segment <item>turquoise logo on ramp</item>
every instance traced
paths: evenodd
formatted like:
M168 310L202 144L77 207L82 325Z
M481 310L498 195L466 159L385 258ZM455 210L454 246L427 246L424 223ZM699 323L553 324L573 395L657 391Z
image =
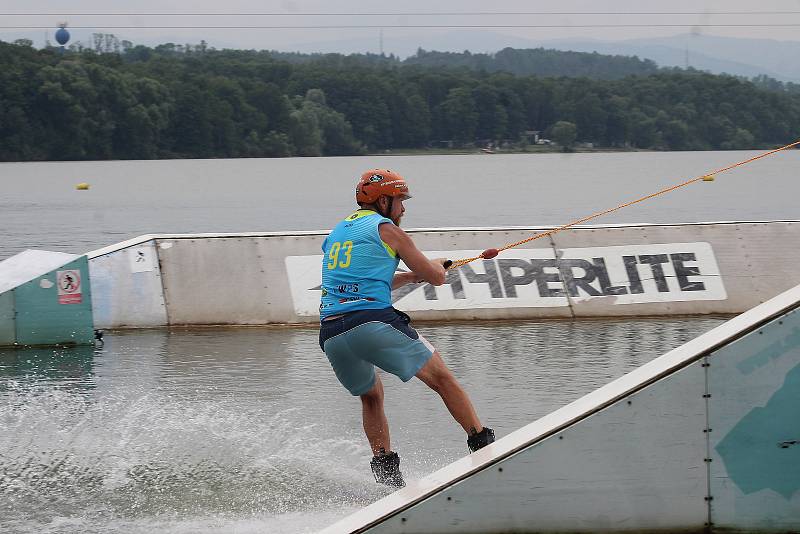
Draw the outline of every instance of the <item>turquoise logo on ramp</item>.
M783 386L771 397L766 406L754 408L722 439L715 449L721 456L731 480L747 495L763 489L772 489L788 500L800 489L800 365L796 365L786 376Z

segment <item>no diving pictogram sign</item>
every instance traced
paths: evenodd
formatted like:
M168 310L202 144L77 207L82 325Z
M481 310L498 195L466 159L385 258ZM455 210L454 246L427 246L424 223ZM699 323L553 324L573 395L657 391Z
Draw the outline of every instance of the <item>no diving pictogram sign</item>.
M81 278L79 270L66 270L57 272L58 300L59 304L80 304L82 300Z

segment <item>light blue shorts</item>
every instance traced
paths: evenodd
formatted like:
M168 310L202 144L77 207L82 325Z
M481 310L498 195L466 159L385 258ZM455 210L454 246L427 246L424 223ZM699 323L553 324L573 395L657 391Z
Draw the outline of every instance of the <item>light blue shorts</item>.
M349 313L343 316L321 322L320 344L327 356L339 381L355 397L367 392L373 387L375 380L375 366L398 377L405 382L413 378L427 362L435 351L434 347L410 326L408 316L391 308L380 310L365 310Z

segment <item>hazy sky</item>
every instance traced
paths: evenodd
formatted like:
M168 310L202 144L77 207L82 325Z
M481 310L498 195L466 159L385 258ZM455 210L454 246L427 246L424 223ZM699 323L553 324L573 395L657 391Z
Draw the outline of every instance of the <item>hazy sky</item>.
M763 0L759 2L740 0L637 0L482 1L456 0L385 2L354 0L293 0L271 1L235 0L142 0L124 2L115 0L0 0L0 40L28 37L41 44L49 28L50 40L58 22L69 21L73 41L88 43L93 32L111 33L138 44L153 44L166 42L197 43L202 39L219 48L227 47L309 51L314 50L352 52L378 51L382 40L385 52L398 52L402 44L413 42L429 50L453 35L468 35L475 51L486 51L508 40L507 45L514 46L522 39L545 40L564 38L587 38L611 40L683 34L692 31L713 35L800 41L800 0ZM580 27L606 24L639 25L643 24L676 25L667 27ZM521 28L486 27L505 25L560 26ZM397 28L406 25L452 27ZM33 27L28 29L7 29L12 26ZM238 28L211 28L207 26L232 26ZM460 25L479 26L472 28L453 28ZM217 15L203 17L198 13L213 13ZM719 24L756 26L715 26ZM329 26L370 26L346 28ZM517 14L492 15L488 13L511 13ZM263 26L249 29L240 26Z

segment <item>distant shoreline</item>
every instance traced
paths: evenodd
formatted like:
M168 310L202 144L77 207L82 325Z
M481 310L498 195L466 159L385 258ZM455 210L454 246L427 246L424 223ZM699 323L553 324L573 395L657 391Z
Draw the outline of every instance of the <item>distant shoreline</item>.
M756 147L744 149L726 150L663 150L636 148L593 147L576 147L565 153L558 145L529 147L525 149L514 148L504 149L493 149L491 153L483 151L479 148L428 148L390 149L371 151L361 154L334 156L298 156L276 157L241 157L227 158L211 157L207 158L187 157L166 157L146 159L93 159L0 161L0 165L5 165L27 163L45 163L49 164L74 163L131 162L135 161L144 162L167 161L261 159L307 159L349 157L404 156L459 155L494 156L509 154L579 154L602 153L663 153L686 152L754 152L771 150L776 147ZM800 150L796 147L788 150Z
M378 151L369 151L364 155L371 156L407 156L430 155L483 155L487 156L509 154L545 154L554 153L558 154L573 153L609 153L632 152L657 152L657 150L649 149L602 147L575 147L565 152L560 146L554 145L547 146L535 146L526 148L492 149L488 152L480 148L427 148L405 149L389 149Z

